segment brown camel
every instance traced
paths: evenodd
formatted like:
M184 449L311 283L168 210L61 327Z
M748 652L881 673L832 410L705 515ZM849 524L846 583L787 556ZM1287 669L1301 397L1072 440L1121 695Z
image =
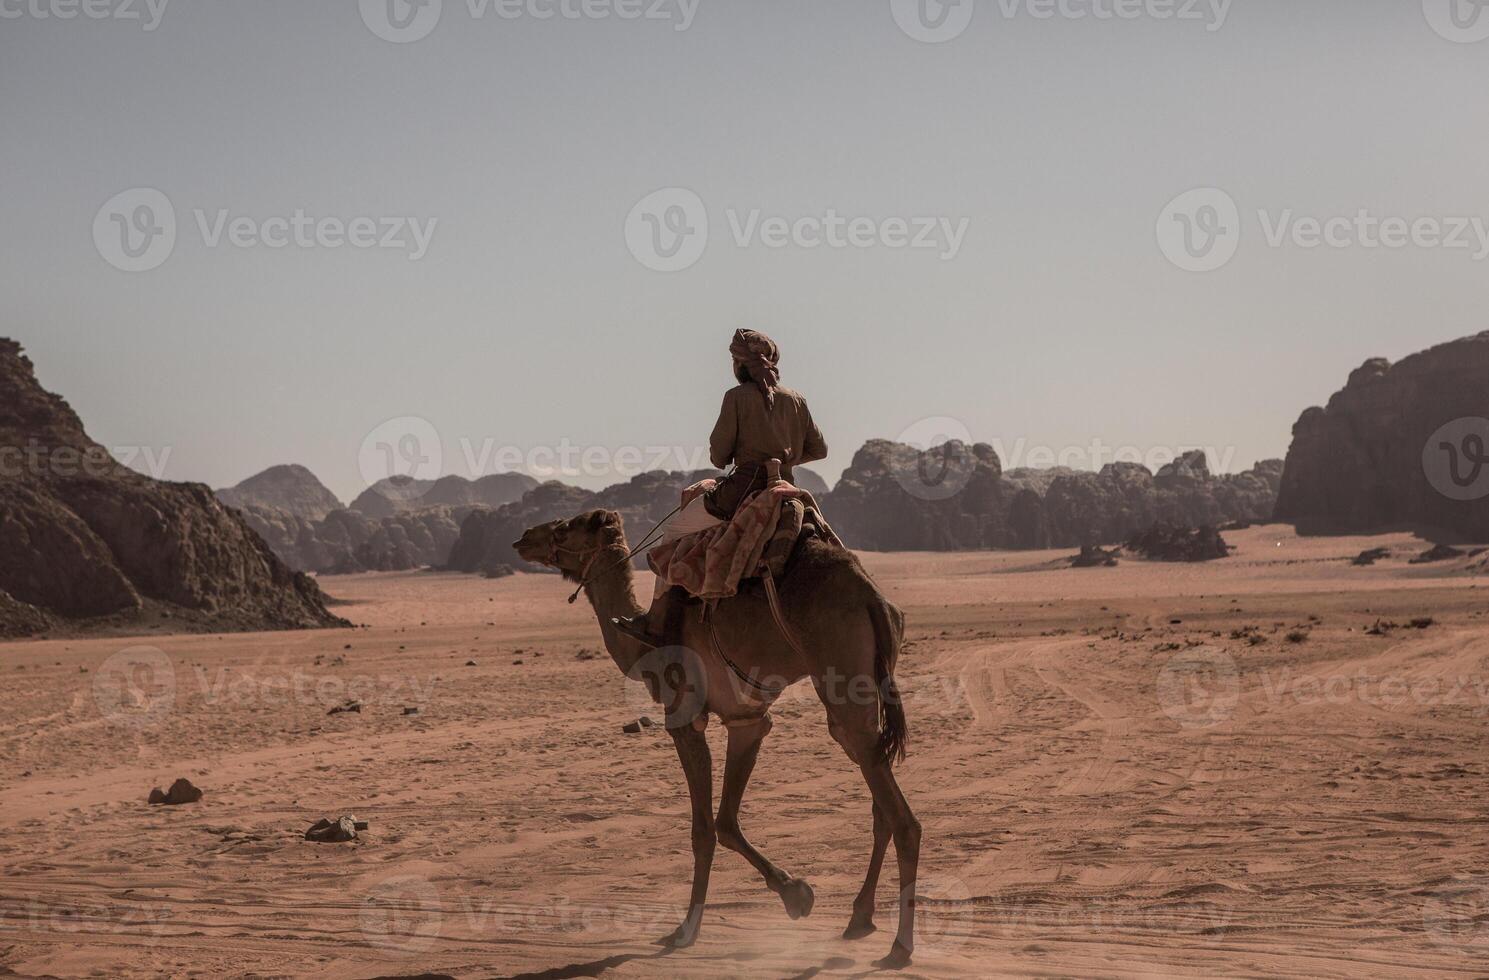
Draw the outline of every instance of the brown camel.
M921 829L893 775L890 763L904 754L907 726L893 674L903 634L903 614L882 595L851 552L814 538L803 542L780 586L781 609L796 643L781 634L762 591L753 588L718 604L706 621L701 603L685 607L680 646L651 651L617 631L611 619L639 615L622 519L617 513L601 510L531 528L513 545L522 559L555 568L580 584L595 611L608 653L626 675L643 682L666 711L667 726L678 752L690 792L694 870L689 911L682 924L659 944L677 948L691 946L700 929L716 843L741 854L763 877L793 919L810 914L815 897L810 885L779 868L751 845L739 828L738 811L763 739L771 728L770 705L786 686L809 677L825 707L830 734L860 768L873 799L873 842L869 868L844 936L853 940L872 934L877 883L889 841L893 838L898 862L900 892L898 934L890 953L876 965L895 968L909 964L913 947L915 890ZM718 817L712 813L712 762L704 732L709 714L727 725L727 754Z

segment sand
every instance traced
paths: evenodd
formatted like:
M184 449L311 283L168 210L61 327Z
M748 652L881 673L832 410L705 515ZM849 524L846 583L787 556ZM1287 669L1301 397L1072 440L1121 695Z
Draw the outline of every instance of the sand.
M857 773L827 736L814 694L794 689L782 700L743 809L742 826L761 851L817 889L814 914L793 923L739 855L719 850L702 934L696 947L662 956L651 943L681 920L691 864L684 784L669 738L659 728L625 736L620 728L646 711L609 660L575 656L600 645L592 614L553 576L478 577L413 573L323 579L358 631L49 640L0 645L0 976L123 976L865 976L893 937L893 863L880 887L879 933L856 943L839 939L868 857L870 803ZM1063 569L1057 553L867 555L866 564L909 616L909 644L899 670L911 726L911 754L899 777L924 827L919 948L907 976L1483 976L1489 973L1489 690L1488 579L1404 561L1426 545L1407 536L1304 540L1273 526L1229 534L1239 553L1210 565ZM356 843L316 844L301 839L311 822L347 813L371 823ZM199 804L148 807L148 791L184 775L206 792ZM1398 555L1367 569L1341 559L1382 544ZM1403 624L1423 616L1434 623L1367 634L1378 618ZM712 728L717 784L724 733ZM353 698L361 712L326 713Z

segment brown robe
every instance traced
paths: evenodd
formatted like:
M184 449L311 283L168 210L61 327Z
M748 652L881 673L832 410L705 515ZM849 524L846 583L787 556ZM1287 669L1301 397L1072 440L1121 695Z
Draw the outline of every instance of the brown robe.
M718 420L710 438L711 461L721 469L733 464L736 469L705 498L705 505L712 516L728 521L745 497L767 485L766 461L773 458L782 460L782 478L794 483L793 470L795 466L823 459L827 456L827 445L802 395L788 388L776 388L771 408L756 383L743 383L726 392Z

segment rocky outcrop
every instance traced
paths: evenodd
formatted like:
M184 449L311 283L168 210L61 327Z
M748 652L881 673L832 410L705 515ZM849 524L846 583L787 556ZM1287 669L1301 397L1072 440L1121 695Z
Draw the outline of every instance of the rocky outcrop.
M375 519L347 509L334 510L320 520L312 521L277 510L251 506L241 511L246 522L261 534L279 556L293 568L327 574L343 574L373 571L396 571L443 565L459 532L460 522L472 508L434 508Z
M223 506L206 486L157 481L118 464L105 449L89 439L80 420L63 399L42 389L17 342L0 339L0 582L5 620L35 618L22 607L65 621L112 615L123 624L148 606L177 611L181 628L254 629L345 625L330 613L314 580L290 570L236 513Z
M986 444L949 443L925 452L900 444L875 439L861 449L824 503L835 529L850 546L870 550L961 550L991 548L1035 549L1121 543L1160 522L1184 526L1267 520L1274 506L1282 461L1269 460L1242 474L1212 476L1202 452L1190 452L1155 474L1137 463L1112 463L1095 472L1066 469L1003 471L996 453Z
M1155 561L1186 562L1209 561L1227 557L1231 550L1217 529L1209 525L1196 528L1177 527L1161 523L1134 536L1126 545L1129 550Z
M373 484L350 504L350 509L374 518L387 517L402 512L440 507L498 507L518 500L526 493L538 486L538 481L524 474L514 473L489 474L472 481L452 474L435 480L419 480L403 476L390 477Z
M1274 517L1295 524L1302 534L1352 533L1404 527L1430 534L1489 542L1489 420L1489 331L1414 354L1393 365L1385 359L1367 360L1325 406L1306 409L1295 425Z
M342 509L344 505L336 497L310 470L303 466L291 464L274 466L244 480L235 486L218 490L216 495L224 504L241 510L251 507L271 509L311 521L321 520L332 511Z

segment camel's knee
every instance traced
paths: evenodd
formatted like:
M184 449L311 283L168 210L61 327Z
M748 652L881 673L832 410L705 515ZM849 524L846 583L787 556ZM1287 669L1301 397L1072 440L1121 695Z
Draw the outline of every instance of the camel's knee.
M718 843L727 849L739 853L743 853L746 843L736 819L722 816L715 823L715 829Z
M718 834L713 820L710 815L704 819L695 820L692 829L692 844L695 854L712 854L718 841Z
M918 855L922 836L922 828L920 822L912 815L907 810L903 817L896 821L893 831L893 837L897 853L905 857Z

